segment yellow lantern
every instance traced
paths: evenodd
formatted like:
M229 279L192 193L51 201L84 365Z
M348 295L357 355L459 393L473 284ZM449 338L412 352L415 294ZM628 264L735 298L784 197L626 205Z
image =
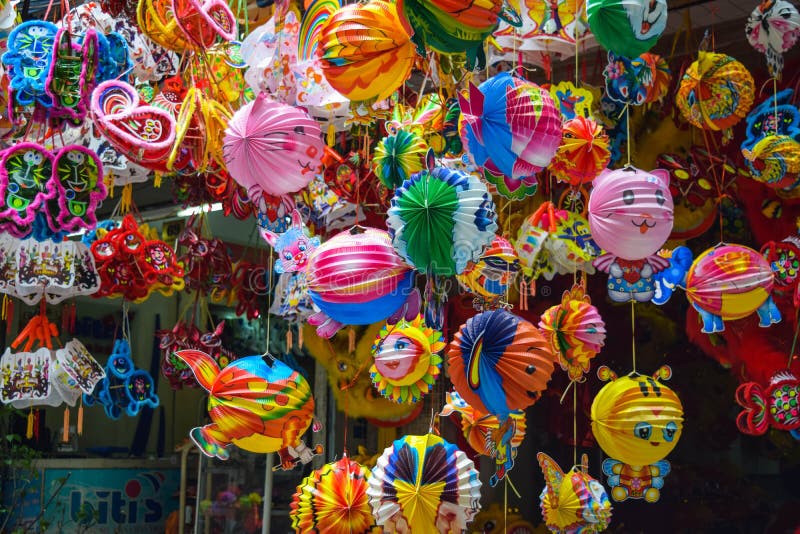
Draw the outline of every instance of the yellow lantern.
M673 450L681 435L683 418L682 404L676 394L661 381L671 378L671 369L664 365L651 377L634 373L620 378L607 367L603 366L597 372L601 380L612 380L596 395L591 408L592 430L598 443L605 453L625 464L636 466L646 466L662 460Z

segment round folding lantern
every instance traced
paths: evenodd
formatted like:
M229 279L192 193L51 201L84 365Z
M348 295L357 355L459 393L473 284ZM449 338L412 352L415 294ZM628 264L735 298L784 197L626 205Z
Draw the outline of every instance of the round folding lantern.
M753 104L755 88L753 77L744 65L730 56L724 54L700 51L697 60L692 63L686 71L680 83L676 97L676 103L684 119L699 128L714 131L728 130L745 117Z
M498 416L501 421L505 420L512 411L524 409L536 402L549 381L553 371L555 358L547 340L531 323L503 309L481 313L469 319L455 335L447 350L450 378L456 390L468 404L477 410Z
M594 120L581 116L577 116L564 124L561 143L550 165L551 173L560 181L566 182L573 187L578 187L595 179L607 166L610 160L609 139L603 128Z
M338 234L317 248L308 261L306 272L308 290L314 304L329 317L341 323L354 325L369 324L385 319L399 308L406 299L413 285L413 271L396 253L387 232L371 228L355 227L349 230Z
M384 138L379 142L375 149L375 153L372 161L375 174L384 186L393 191L413 174L423 170L425 166L425 159L428 147L424 139L415 133L400 129Z
M611 254L629 260L644 258L656 253L662 246L669 236L673 226L674 214L673 200L669 188L669 177L666 171L659 169L649 172L632 167L602 172L594 182L594 188L590 196L588 208L588 217L592 236L599 246Z
M586 8L589 27L596 39L605 49L629 58L634 58L646 52L654 46L666 27L668 15L667 0L587 0Z
M598 392L591 406L592 431L599 445L608 456L630 466L647 466L665 458L674 448L680 438L683 424L683 407L677 395L661 381L671 377L671 370L665 365L652 377L635 374L619 377L603 365L598 370L598 377L612 380Z

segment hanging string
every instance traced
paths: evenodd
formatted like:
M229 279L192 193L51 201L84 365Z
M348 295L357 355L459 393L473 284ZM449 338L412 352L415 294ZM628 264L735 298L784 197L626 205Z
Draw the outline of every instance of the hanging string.
M626 131L627 153L627 166L631 166L631 146L630 123L630 104L626 103L624 110L626 122Z
M800 331L800 308L795 313L795 318L796 326L793 340L790 351L787 365L787 369L791 369L791 364L794 357L797 342Z
M636 353L635 330L635 301L631 301L631 328L632 338L632 369L635 374L636 372Z
M504 511L503 509L504 517L504 533L507 533L507 522L508 500L508 478L506 475L505 479L504 490Z
M266 349L263 356L267 356L270 355L270 351L271 315L269 309L271 305L271 296L267 295L266 327ZM268 277L269 277L268 287L272 290L273 286L273 267L274 255L270 252L269 259Z
M578 447L577 440L577 385L574 385L573 390L573 465L577 465L577 451Z

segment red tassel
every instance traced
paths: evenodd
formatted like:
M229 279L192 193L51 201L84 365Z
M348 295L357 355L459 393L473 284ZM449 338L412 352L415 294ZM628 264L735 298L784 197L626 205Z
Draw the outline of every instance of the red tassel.
M14 306L15 306L13 298L9 298L6 307L5 305L6 323L6 335L9 336L11 335L12 326L14 315Z
M528 285L524 278L522 278L519 285L519 311L528 311L528 298L527 300Z
M348 339L349 343L348 348L349 353L351 353L355 352L355 344L356 337L355 330L351 327L348 333Z

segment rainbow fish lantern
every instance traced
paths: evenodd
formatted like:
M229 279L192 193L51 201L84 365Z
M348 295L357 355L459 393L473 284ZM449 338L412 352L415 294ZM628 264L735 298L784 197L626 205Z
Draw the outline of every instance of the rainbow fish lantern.
M742 433L758 436L766 434L770 427L783 431L788 431L794 439L800 441L800 379L790 370L782 370L773 375L766 388L755 382L748 382L740 385L736 392L736 402L745 409L737 416L737 426Z
M540 452L537 457L546 484L540 496L540 505L546 526L553 533L590 534L604 531L610 523L612 506L605 489L602 484L588 474L588 459L586 454L582 455L581 465L574 467L566 474L557 463L547 455Z
M439 354L444 348L446 344L440 332L425 325L421 316L417 315L412 321L402 319L393 324L387 324L381 330L372 348L374 363L370 369L370 376L376 388L382 396L399 403L414 404L429 392L440 372L442 358Z
M671 369L664 365L651 377L632 373L626 376L619 377L605 365L598 368L598 377L602 380L611 380L597 394L591 406L592 431L599 445L610 457L603 462L603 471L607 476L614 500L621 501L631 498L654 502L659 499L664 477L670 472L669 463L664 459L673 449L679 440L682 432L683 410L680 400L674 392L661 381L671 378Z
M739 245L726 245L722 244L705 251L693 260L691 251L685 247L678 247L669 254L669 267L655 276L656 296L652 299L655 304L664 304L670 299L676 287L684 287L689 301L699 313L703 321L702 332L708 333L724 331L724 321L740 319L754 312L758 313L760 327L768 327L781 321L781 315L771 296L774 285L774 274L767 260L755 250Z
M181 350L174 353L191 368L199 384L209 392L208 409L212 423L190 430L190 437L205 455L225 460L229 458L228 446L232 444L251 452L262 453L279 452L282 468L292 468L299 461L306 464L319 450L311 451L300 438L312 423L314 404L311 387L304 377L280 361L268 356L250 356L238 359L221 369L212 357L200 350Z
M508 73L501 73L485 81L478 87L470 85L468 98L458 95L462 116L459 128L462 140L475 164L484 168L485 179L497 187L499 193L508 198L519 199L535 194L537 184L535 174L550 163L561 141L561 119L549 92L535 84L512 76Z

